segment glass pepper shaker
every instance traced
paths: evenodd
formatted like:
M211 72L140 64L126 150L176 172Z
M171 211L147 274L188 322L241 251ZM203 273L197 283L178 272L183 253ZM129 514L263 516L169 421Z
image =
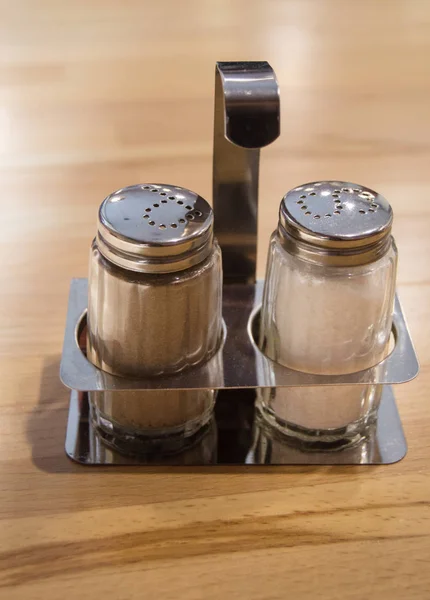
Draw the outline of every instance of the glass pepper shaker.
M222 272L221 253L213 234L213 212L208 203L197 194L181 187L159 184L145 184L132 186L116 191L104 200L99 210L98 229L90 254L87 349L88 358L99 368L114 375L132 377L156 377L172 374L206 361L217 351L222 338ZM125 452L178 452L188 445L210 420L214 403L214 390L154 390L156 391L90 392L90 401L95 422L107 442Z
M371 189L351 183L322 181L300 186L287 193L281 202L278 227L271 237L262 307L259 344L262 351L272 360L296 370L323 375L352 373L374 366L386 356L391 330L397 260L397 251L391 232L393 216L391 207L381 195ZM383 386L340 385L335 386L302 387L259 390L257 407L264 420L291 438L310 445L324 443L338 447L361 440L375 420Z

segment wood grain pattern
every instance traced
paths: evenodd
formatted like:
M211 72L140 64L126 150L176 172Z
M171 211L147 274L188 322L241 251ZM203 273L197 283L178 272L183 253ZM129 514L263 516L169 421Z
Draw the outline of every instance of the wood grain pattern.
M424 0L195 0L144 2L140 0L87 0L83 2L0 0L0 173L2 205L0 319L0 596L8 600L92 599L97 596L120 600L147 598L276 600L286 598L425 600L430 597L429 417L430 351L430 116L430 4ZM111 191L131 183L168 180L210 197L214 61L265 58L275 68L282 90L282 137L262 155L259 272L263 273L268 238L274 226L280 197L292 186L321 178L342 178L374 187L389 199L395 210L395 233L400 255L399 288L423 369L417 381L398 388L397 398L410 449L405 461L389 467L314 467L245 469L85 469L68 461L63 450L68 394L57 379L70 277L86 276L88 250L100 201Z

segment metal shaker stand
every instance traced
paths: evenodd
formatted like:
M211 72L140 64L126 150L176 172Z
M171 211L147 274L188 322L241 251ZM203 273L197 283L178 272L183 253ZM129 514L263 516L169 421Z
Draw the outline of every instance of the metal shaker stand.
M71 459L86 465L129 464L136 465L173 464L389 464L404 458L407 448L391 385L407 382L418 374L418 361L399 301L396 297L393 319L394 348L386 359L372 368L352 374L323 376L294 371L273 362L259 351L253 333L257 328L264 281L256 281L259 150L279 137L280 127L279 91L274 72L267 62L231 62L216 64L213 184L213 205L215 216L215 232L223 252L224 278L223 296L224 342L217 354L204 364L174 376L152 379L128 379L111 375L95 367L85 357L87 293L87 279L72 279L61 367L61 381L72 390L66 440L66 452ZM164 389L218 389L218 394L214 420L209 429L218 433L208 438L213 447L211 452L195 453L182 461L179 454L156 461L147 456L131 457L117 453L103 444L92 423L87 395L88 391L159 390ZM383 384L384 388L376 427L368 439L357 446L336 451L308 452L287 444L255 421L253 405L256 387Z

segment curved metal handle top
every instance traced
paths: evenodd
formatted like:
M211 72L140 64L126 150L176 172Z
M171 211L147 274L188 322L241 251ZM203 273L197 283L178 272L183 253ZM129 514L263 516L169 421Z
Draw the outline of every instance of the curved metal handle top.
M244 148L261 148L273 142L280 135L279 100L279 90L274 71L267 62L218 62L216 69L216 100L223 101L224 111L224 135L231 142ZM217 92L221 94L218 99Z
M249 283L255 281L256 275L258 196L259 160L259 149L271 143L280 135L280 107L279 90L274 71L266 61L261 62L218 62L216 67L213 171L213 206L215 214L215 232L223 252L224 277L225 283Z

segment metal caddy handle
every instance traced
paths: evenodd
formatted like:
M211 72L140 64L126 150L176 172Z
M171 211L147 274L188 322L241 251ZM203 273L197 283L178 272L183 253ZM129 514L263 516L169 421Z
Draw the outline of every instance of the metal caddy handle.
M279 90L274 71L267 62L220 62L216 64L213 166L213 205L215 217L215 232L223 253L224 275L224 283L255 283L256 277L259 167L260 149L275 141L280 133L280 103Z

